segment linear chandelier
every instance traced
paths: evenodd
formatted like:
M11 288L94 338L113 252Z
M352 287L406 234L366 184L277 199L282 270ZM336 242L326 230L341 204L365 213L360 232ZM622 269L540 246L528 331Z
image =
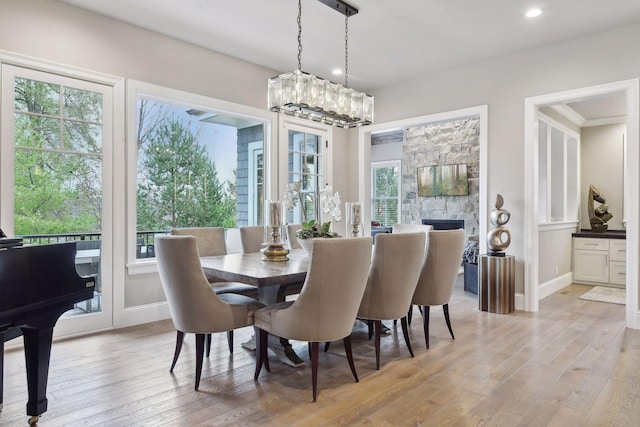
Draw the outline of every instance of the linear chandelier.
M355 14L359 11L341 0L319 0L325 4L334 8L345 15L345 84L341 85L305 72L301 70L302 37L301 12L301 0L298 0L298 70L284 73L268 80L268 108L273 111L295 116L333 125L337 127L349 128L373 123L374 105L374 97L350 88L348 84L348 17Z

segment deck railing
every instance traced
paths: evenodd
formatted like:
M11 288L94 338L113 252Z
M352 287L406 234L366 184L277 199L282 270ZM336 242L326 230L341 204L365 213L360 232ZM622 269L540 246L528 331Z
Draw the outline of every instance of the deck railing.
M91 248L96 245L99 249L102 233L62 233L60 234L47 234L27 235L15 236L23 239L24 244L38 245L71 242L75 241L83 243L78 243L78 247L85 249ZM136 243L137 247L136 254L137 258L155 257L155 253L153 245L155 235L160 234L168 234L169 230L158 230L156 231L140 231L136 233Z

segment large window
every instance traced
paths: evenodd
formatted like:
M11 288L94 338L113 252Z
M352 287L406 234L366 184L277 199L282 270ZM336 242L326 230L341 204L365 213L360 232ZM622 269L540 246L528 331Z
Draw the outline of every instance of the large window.
M390 162L373 162L371 168L372 179L371 192L372 201L371 202L371 217L372 221L376 221L385 226L392 226L399 222L399 207L400 181L399 177L400 173L400 161L394 161Z
M201 104L182 99L162 98L154 94L138 93L136 97L136 258L151 258L155 256L153 241L155 235L167 233L171 228L208 226L230 228L261 224L265 186L264 124L260 120L232 115Z

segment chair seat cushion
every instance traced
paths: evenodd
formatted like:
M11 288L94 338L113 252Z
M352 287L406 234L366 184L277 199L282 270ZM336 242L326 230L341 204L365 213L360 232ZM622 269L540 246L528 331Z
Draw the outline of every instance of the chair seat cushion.
M259 310L254 313L254 325L266 331L272 332L278 336L278 331L273 331L273 315L277 312L288 308L292 305L294 301L288 301L279 303L263 308Z
M237 282L215 282L210 284L212 288L216 294L233 293L245 295L253 298L257 298L257 287L243 283Z
M221 300L231 305L233 313L233 317L239 322L238 325L244 323L244 326L252 325L254 322L254 313L258 310L265 307L264 304L252 298L243 295L231 293L225 293L217 295Z

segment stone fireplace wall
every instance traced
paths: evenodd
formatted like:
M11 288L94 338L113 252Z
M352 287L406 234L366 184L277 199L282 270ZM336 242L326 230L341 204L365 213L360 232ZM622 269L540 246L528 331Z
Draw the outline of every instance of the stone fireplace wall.
M464 219L466 235L477 235L479 231L479 147L480 124L478 117L430 124L405 130L402 158L402 194L401 223L420 223L422 219ZM417 186L417 168L426 166L446 164L467 164L468 184L469 192L467 196L451 196L419 197Z

